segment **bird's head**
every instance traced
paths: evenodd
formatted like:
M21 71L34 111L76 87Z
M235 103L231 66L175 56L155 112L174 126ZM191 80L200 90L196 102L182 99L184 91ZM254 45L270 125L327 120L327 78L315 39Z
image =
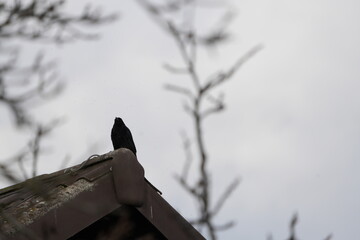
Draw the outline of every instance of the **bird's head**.
M114 124L121 126L119 125L124 125L124 123L122 119L118 117L116 117L114 122L116 123Z

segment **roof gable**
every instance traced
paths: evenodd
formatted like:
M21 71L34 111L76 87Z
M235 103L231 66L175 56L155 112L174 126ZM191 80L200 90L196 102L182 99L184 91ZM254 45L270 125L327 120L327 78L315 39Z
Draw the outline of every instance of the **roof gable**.
M28 239L29 235L34 234L47 239L66 239L73 236L94 223L125 206L129 206L138 212L160 232L168 239L204 239L189 223L166 202L144 179L144 170L132 152L126 149L120 149L100 156L96 156L78 165L50 174L45 174L16 185L0 190L0 204L4 207L0 217L0 229L14 239Z

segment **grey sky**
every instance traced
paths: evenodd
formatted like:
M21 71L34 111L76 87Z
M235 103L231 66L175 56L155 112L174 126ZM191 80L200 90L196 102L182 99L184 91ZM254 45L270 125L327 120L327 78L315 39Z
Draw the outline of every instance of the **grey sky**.
M360 192L359 188L360 98L358 93L360 85L360 49L357 45L360 41L360 2L355 0L333 1L320 1L244 0L232 2L238 9L238 16L231 27L235 37L220 51L202 53L204 75L221 67L228 66L250 47L261 42L266 48L253 59L221 89L226 95L227 110L223 114L210 118L205 124L208 150L211 158L211 169L214 180L214 195L219 194L224 186L235 177L242 177L242 183L219 216L219 222L233 219L237 221L236 227L219 235L224 239L263 239L271 231L275 239L284 239L288 233L288 224L292 214L297 211L301 218L296 230L301 239L323 239L328 233L334 233L334 239L353 239L359 235L360 211ZM67 80L67 88L64 95L45 106L37 108L35 112L39 119L47 120L64 114L68 120L49 138L49 145L56 144L57 148L40 163L42 172L50 172L58 169L62 158L69 153L73 158L72 164L76 164L93 143L98 145L91 149L98 153L104 153L111 150L110 131L115 116L121 116L132 130L139 154L139 160L145 168L147 178L162 190L166 199L186 216L194 215L193 202L173 179L173 175L181 168L184 156L181 146L180 130L192 128L191 121L182 110L182 98L163 89L163 84L172 81L188 81L184 79L176 79L161 68L163 62L180 63L180 59L172 39L163 33L133 1L108 1L97 2L104 5L104 10L118 9L122 15L120 21L101 28L102 38L94 42L80 42L60 47L50 47L47 51L50 56L57 56L60 63L59 70ZM0 155L8 156L17 149L19 138L10 127L7 110L1 107L0 132Z

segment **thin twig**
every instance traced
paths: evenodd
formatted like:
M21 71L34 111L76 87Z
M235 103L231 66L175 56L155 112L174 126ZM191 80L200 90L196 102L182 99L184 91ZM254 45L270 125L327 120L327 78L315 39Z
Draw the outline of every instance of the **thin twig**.
M165 63L164 65L163 63L163 68L171 73L178 74L188 74L188 73L187 69L186 69L175 67L167 63Z
M179 93L188 97L192 100L194 99L194 95L193 94L189 89L179 86L172 84L165 84L165 86L164 86L166 90L172 91L178 93Z
M20 179L17 178L13 172L9 170L8 166L4 164L0 164L0 168L1 176L5 177L5 178L11 182L20 182ZM1 211L1 207L0 209Z
M32 157L32 177L35 177L37 174L37 167L39 159L40 148L40 144L44 137L47 135L59 124L61 119L56 119L46 125L43 125L39 124L36 128L35 136L33 141L31 142L30 146Z
M181 178L185 183L187 180L187 178L190 170L191 164L193 160L191 150L191 143L189 138L187 137L185 132L184 131L182 135L183 141L183 145L184 151L186 155L186 161L183 167L182 174L181 173Z
M240 180L238 177L237 179L233 179L235 180L227 187L223 193L219 198L213 209L211 214L213 218L219 211L220 211L226 201L230 196L233 192L238 186L240 184Z
M29 178L24 165L24 158L26 154L25 152L25 155L20 155L18 159L17 158L18 165L24 179L28 179Z

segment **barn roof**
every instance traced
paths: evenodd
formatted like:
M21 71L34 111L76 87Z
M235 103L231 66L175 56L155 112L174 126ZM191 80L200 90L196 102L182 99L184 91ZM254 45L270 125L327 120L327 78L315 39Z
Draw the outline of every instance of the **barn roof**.
M116 221L123 225L118 216L131 215L133 219L131 223L137 225L138 229L147 227L161 237L156 239L205 239L175 210L166 201L144 178L144 170L132 152L124 148L101 155L92 156L81 164L49 174L42 175L0 190L0 231L3 237L11 239L67 239L73 236L80 236L79 233L93 232L96 224L112 215L117 216Z

